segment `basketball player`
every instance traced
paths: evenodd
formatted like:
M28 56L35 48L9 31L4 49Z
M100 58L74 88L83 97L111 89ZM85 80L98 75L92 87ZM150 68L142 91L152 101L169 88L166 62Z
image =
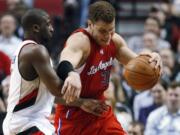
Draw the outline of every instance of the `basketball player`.
M96 101L104 102L104 97L103 92L108 88L109 82L110 72L114 59L117 59L121 64L125 65L131 60L138 56L128 48L125 42L122 37L115 32L115 11L111 4L107 2L103 1L98 1L91 5L90 6L89 10L88 27L84 29L78 29L67 39L66 46L63 50L60 57L60 61L67 61L71 63L75 69L78 69L80 76L82 84L82 89L79 101L79 103L76 102L62 105L59 104L56 109L55 124L56 130L58 135L126 135L120 124L117 120L112 111L111 107L107 108L104 104L92 104ZM151 53L142 55L150 55L149 62L155 61L156 63L155 68L159 67L162 64L160 56L156 53ZM57 100L62 104L64 102L61 100ZM95 99L92 101L89 99Z
M54 96L65 96L64 100L68 100L72 101L79 97L81 86L80 78L78 74L74 72L69 72L67 76L63 76L61 81L51 66L50 62L50 58L47 50L45 45L52 36L53 29L50 20L49 16L44 10L34 9L29 11L24 15L22 20L22 24L24 31L24 40L21 45L18 49L12 62L12 71L11 75L9 95L8 100L7 115L4 121L3 126L3 131L5 135L41 135L39 134L53 135L55 130L53 124L52 126L48 120L48 116L50 115L51 111L54 101ZM68 87L68 88L61 92L62 84L64 80ZM63 63L60 63L61 67L64 67L59 70L67 71L63 68L68 68L68 65L64 65Z

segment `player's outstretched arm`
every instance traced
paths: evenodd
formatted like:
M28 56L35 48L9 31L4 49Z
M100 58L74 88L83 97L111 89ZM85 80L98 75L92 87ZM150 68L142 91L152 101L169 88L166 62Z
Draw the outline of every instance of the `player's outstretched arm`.
M65 81L62 90L62 94L64 94L63 98L66 99L67 103L75 100L78 98L79 98L81 90L81 82L79 74L74 71L74 70L82 65L83 57L84 59L84 54L86 54L87 47L89 42L87 40L89 39L81 33L75 33L69 37L66 43L66 47L62 50L60 57L60 63L57 70L57 73L60 78Z
M125 65L132 59L138 56L137 55L137 54L133 52L133 51L129 49L124 39L119 35L115 33L112 38L112 39L115 44L117 49L116 56L117 60L124 65Z
M126 43L123 38L119 35L118 34L114 34L113 36L113 40L117 48L117 53L116 57L118 60L118 61L124 65L125 65L132 59L138 56L138 55L128 48L127 44ZM149 62L153 62L155 61L156 63L155 68L161 67L160 68L161 70L162 66L162 62L161 58L159 54L155 52L150 53L146 52L139 54L142 55L147 55L151 57L149 60Z

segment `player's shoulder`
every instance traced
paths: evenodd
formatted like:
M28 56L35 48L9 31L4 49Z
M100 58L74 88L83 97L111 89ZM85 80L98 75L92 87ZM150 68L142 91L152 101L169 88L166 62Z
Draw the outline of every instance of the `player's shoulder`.
M125 41L121 35L117 33L114 33L112 37L112 40L117 47L121 47L125 45L126 45Z
M76 38L77 41L77 39L84 40L88 40L89 39L87 35L80 31L72 34L71 35L69 38Z
M20 53L22 57L23 57L27 59L34 59L45 58L49 57L49 54L45 46L37 44L29 44L27 45L26 45L22 48Z
M121 43L121 41L122 43L124 39L123 38L120 34L116 33L114 33L112 37L113 42L117 44Z
M76 32L78 33L73 33L68 39L66 43L67 46L70 44L74 46L75 47L80 47L81 48L88 47L89 44L90 46L90 41L88 36L82 32Z

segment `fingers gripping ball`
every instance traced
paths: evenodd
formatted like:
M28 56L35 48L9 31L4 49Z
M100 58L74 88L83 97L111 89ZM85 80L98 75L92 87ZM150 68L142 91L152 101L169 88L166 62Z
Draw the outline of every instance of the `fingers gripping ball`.
M158 81L160 77L160 68L155 69L154 66L155 66L155 62L149 63L149 60L150 56L146 56L142 55L144 56L139 56L132 60L126 65L124 73L124 76L127 82L133 89L141 91L149 89L153 87Z

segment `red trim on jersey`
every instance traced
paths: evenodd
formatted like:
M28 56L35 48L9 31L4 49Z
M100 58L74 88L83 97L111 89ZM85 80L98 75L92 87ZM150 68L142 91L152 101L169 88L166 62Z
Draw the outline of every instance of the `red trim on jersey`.
M36 97L38 93L38 88L35 89L30 93L23 98L19 100L19 103L17 105L25 102L33 98L34 97Z
M13 111L14 112L24 109L31 106L35 104L38 93L38 88L35 89L30 93L21 99L20 99L18 103L15 107Z

